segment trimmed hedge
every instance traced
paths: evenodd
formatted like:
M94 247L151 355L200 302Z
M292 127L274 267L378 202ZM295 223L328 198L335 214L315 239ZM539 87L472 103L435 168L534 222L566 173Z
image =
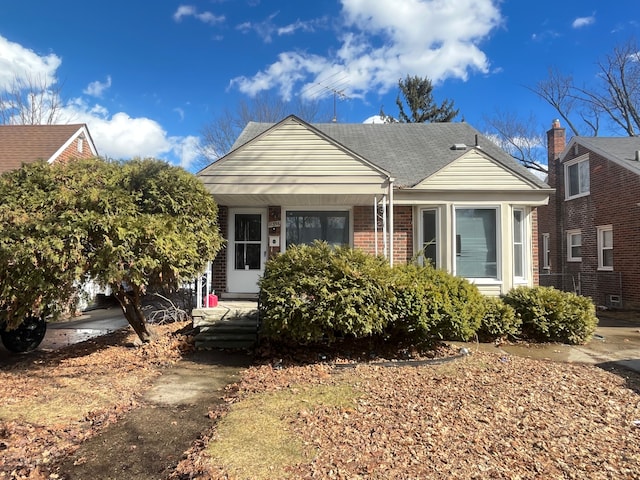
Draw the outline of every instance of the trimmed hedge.
M551 287L519 287L510 291L504 298L505 303L513 307L522 320L522 334L531 340L558 342L573 344L584 344L590 340L597 326L598 322L595 312L595 306L590 298L579 296L569 292L564 292Z
M331 341L344 336L362 337L382 333L393 319L391 306L394 299L392 292L388 285L391 268L383 257L372 256L360 250L343 247L334 248L323 242L316 242L312 245L289 246L285 252L269 260L266 265L264 277L260 281L260 311L262 323L262 335L267 338L304 343L324 340Z
M465 341L473 337L480 325L484 311L482 297L477 287L465 279L451 275L443 270L437 269L429 265L423 266L412 264L395 265L392 283L396 299L395 311L396 329L405 329L421 338L433 336L443 339Z
M490 297L486 296L483 298L484 306L484 314L479 328L477 332L478 339L483 342L487 342L518 336L521 330L522 321L519 315L517 315L513 307L507 304L500 297Z
M409 338L417 343L432 338L467 341L477 336L481 341L523 336L529 340L561 342L575 344L588 342L598 325L594 306L590 299L546 287L517 287L502 298L484 297L473 283L430 265L402 264L391 267L384 258L346 247L333 248L323 241L312 244L292 246L267 262L264 276L260 281L260 307L263 337L289 343L331 342L342 337L359 338L377 336L387 339Z

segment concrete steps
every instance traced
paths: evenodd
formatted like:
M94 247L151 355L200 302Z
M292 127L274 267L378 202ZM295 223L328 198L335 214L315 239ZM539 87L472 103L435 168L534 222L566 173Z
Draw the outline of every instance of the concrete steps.
M258 338L259 319L257 306L257 302L241 301L219 302L217 307L194 309L192 313L194 327L200 329L195 337L195 344L197 349L251 349L256 345Z

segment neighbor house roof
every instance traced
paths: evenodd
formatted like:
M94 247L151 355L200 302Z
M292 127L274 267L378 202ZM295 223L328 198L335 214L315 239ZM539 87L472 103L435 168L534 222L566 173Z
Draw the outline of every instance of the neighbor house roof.
M466 153L470 148L478 148L495 161L525 178L540 188L549 188L546 184L477 130L466 123L402 123L380 124L324 123L309 125L355 153L389 173L395 178L396 186L403 187L411 187L421 182ZM234 144L232 151L248 142L275 125L271 123L262 123L250 122L245 128Z
M563 153L562 158L576 142L595 153L616 163L640 175L640 162L636 152L640 151L640 137L573 137Z
M23 164L30 163L40 160L44 160L50 163L54 162L72 141L83 135L92 156L97 156L97 151L85 124L70 124L66 125L0 125L0 173L20 168Z

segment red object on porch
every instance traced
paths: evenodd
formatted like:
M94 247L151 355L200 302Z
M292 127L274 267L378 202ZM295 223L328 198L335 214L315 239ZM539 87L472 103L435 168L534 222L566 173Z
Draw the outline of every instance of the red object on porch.
M218 304L218 296L214 294L209 294L207 298L207 307L216 307Z

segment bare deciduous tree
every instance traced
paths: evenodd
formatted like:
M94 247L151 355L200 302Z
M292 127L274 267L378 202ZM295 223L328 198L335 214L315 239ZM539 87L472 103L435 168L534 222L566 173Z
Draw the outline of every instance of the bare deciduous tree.
M504 150L526 167L543 173L547 172L546 165L539 160L546 158L545 141L544 131L539 127L535 118L532 113L527 120L522 120L518 115L512 112L498 111L492 118L485 118L487 130L491 132L489 136Z
M0 92L0 124L11 125L49 125L58 123L61 117L61 112L64 105L61 96L61 86L49 83L47 79L39 76L33 77L28 75L23 77L15 76L8 89Z

